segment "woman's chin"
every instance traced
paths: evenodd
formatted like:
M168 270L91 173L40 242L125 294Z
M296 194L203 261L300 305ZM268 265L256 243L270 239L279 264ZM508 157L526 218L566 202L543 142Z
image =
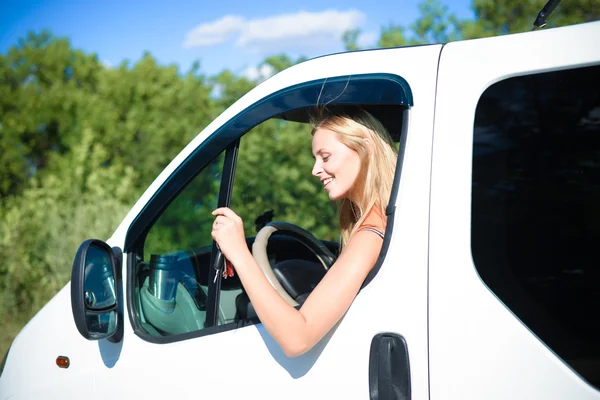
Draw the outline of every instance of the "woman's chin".
M341 200L345 197L345 193L343 194L341 194L335 191L328 191L328 195L330 199L330 200L335 201Z

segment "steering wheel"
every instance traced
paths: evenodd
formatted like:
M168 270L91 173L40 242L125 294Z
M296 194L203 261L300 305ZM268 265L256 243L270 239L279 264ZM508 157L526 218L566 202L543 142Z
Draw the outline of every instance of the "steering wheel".
M254 258L269 282L281 297L289 304L296 307L298 304L283 287L277 278L270 264L267 253L267 243L272 234L276 232L292 237L296 239L310 250L317 258L323 266L323 268L327 271L335 261L335 256L326 246L305 229L293 224L279 221L275 221L267 224L259 231L252 246L252 253Z

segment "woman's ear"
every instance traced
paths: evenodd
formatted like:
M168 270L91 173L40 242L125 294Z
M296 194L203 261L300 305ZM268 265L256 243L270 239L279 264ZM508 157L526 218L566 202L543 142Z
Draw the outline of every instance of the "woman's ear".
M368 138L362 138L364 144L367 149L367 151L369 156L372 155L373 151L372 145Z

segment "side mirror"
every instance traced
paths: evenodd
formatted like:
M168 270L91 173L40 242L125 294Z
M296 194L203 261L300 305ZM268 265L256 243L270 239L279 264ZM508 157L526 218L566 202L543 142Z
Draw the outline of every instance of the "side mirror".
M76 254L73 264L71 280L71 300L72 310L76 326L82 336L89 340L97 340L106 338L110 341L115 343L121 341L123 334L123 319L122 312L119 306L119 293L121 261L120 249L113 250L109 245L102 241L94 239L89 239L81 244Z

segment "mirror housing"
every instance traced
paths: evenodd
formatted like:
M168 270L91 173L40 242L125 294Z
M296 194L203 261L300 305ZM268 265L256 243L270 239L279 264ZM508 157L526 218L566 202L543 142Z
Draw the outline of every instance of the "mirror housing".
M121 274L122 254L120 248L112 248L102 240L90 239L82 243L77 252L73 263L71 279L71 302L73 315L76 326L81 335L88 340L94 340L107 339L114 343L121 341L123 334L123 315L120 303Z

